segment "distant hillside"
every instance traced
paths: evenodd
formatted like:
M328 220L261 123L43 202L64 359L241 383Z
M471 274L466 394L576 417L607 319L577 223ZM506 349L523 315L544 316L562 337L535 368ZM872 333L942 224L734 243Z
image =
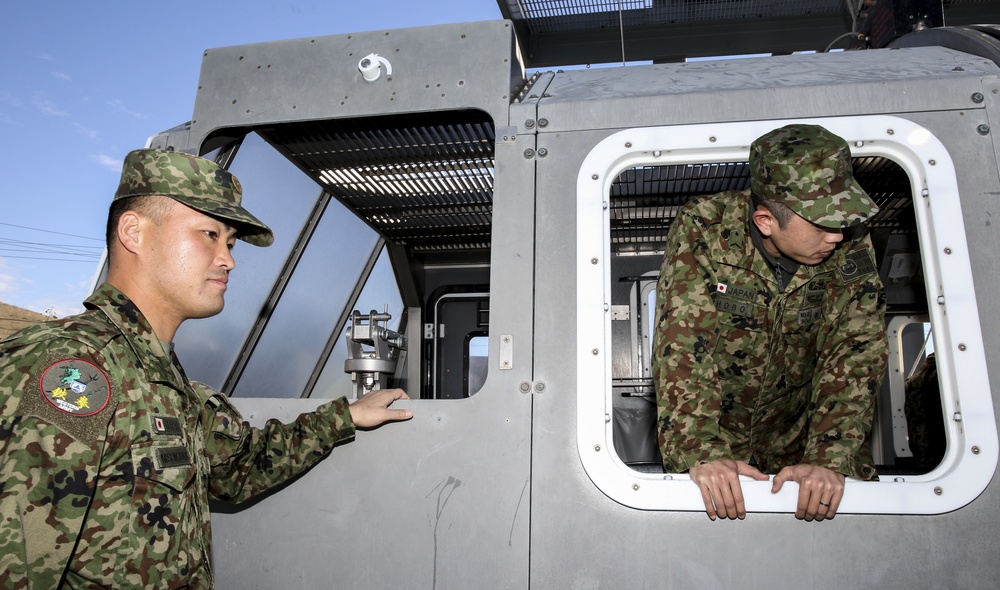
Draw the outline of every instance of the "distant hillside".
M0 339L4 338L9 335L33 323L50 319L44 315L0 302Z

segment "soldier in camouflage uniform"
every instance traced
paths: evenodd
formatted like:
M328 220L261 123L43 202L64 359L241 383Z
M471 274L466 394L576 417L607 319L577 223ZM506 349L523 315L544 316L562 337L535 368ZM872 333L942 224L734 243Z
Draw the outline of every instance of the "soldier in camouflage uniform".
M739 474L763 481L776 472L771 490L776 493L787 480L800 484L796 517L808 520L833 518L842 499L845 476L867 480L877 477L865 441L870 428L874 399L887 364L887 343L884 325L885 299L865 223L878 209L853 177L849 148L843 140L820 126L792 125L767 133L753 142L750 150L751 188L693 199L681 210L669 232L657 290L658 319L654 343L653 370L658 402L658 441L666 472L687 472L701 490L709 518L745 518Z
M187 379L169 344L182 321L221 312L228 274L235 264L230 252L237 238L261 247L273 243L272 231L240 206L242 191L237 179L213 163L187 154L140 149L127 156L108 220L109 278L86 302L83 314L26 328L0 344L0 588L92 588L213 587L208 499L241 502L301 473L326 456L337 443L353 437L356 426L367 427L411 417L411 411L387 408L394 400L408 397L400 389L374 392L351 405L343 398L330 402L286 425L271 420L263 429L252 428L221 393Z

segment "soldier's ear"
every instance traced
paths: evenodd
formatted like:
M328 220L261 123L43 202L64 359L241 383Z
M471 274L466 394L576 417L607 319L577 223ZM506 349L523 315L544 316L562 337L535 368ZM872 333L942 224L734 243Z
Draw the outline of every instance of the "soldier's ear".
M130 210L123 213L120 217L118 222L116 235L119 243L126 251L134 253L138 250L142 242L143 224L144 218L136 212Z
M774 225L776 225L777 221L766 208L758 208L752 212L752 221L764 237L770 237L773 232Z

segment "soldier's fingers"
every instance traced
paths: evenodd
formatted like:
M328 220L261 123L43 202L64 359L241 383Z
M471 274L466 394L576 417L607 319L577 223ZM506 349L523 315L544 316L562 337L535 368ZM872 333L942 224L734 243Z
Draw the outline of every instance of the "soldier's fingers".
M828 502L829 506L826 511L825 518L829 519L834 517L839 509L839 506L843 497L843 491L836 491L833 495Z
M701 491L704 504L705 504L706 512L709 518L714 521L717 517L717 513L711 493L707 485L698 485Z
M738 480L731 485L731 494L733 501L733 511L730 512L738 519L744 519L746 514L745 506L745 502L741 486Z

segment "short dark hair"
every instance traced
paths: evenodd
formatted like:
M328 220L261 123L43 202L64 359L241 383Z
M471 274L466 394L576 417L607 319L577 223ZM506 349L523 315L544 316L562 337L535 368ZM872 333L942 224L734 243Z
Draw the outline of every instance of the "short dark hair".
M169 197L150 195L145 195L121 199L117 199L112 202L108 214L106 230L106 246L110 256L116 239L117 227L121 216L127 211L135 211L148 217L158 225L162 222L167 210Z
M778 222L779 228L784 229L791 218L796 214L788 206L778 202L764 199L752 194L752 201L755 209L758 207L764 207Z

